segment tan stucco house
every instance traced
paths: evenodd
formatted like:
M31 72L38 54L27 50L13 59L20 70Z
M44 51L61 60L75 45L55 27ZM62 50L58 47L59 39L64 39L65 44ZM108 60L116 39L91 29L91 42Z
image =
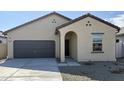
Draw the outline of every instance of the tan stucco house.
M21 25L9 30L4 32L5 35L7 35L8 51L8 58L55 58L60 59L61 62L65 62L65 58L68 57L78 61L116 61L115 52L116 37L116 33L119 32L120 28L114 25L95 16L88 13L89 14L84 15L73 20L55 12L54 12L37 19Z

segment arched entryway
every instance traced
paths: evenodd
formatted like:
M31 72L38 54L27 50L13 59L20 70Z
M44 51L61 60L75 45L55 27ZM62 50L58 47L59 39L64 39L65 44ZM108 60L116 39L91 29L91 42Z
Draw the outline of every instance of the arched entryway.
M77 60L77 34L75 32L71 31L69 33L68 31L65 35L65 57L67 58L71 58L75 60Z

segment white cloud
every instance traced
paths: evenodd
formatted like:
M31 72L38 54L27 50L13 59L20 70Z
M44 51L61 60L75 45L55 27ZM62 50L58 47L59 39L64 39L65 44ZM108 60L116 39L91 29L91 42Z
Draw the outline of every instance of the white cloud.
M110 22L120 27L124 27L124 14L120 14L115 17L109 19Z

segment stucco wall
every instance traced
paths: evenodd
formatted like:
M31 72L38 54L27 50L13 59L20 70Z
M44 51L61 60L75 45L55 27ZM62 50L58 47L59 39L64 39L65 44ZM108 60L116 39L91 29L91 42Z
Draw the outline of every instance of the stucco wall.
M13 41L16 40L55 40L56 42L56 57L60 56L59 55L59 40L58 36L55 35L55 28L60 25L69 21L57 15L53 15L55 14L51 15L45 18L34 22L19 28L14 30L15 31L12 31L7 34L8 38L7 42L8 44L8 58L13 58ZM57 20L56 21L56 23L52 23L53 19Z
M89 17L86 18L81 20L67 26L60 29L59 30L61 33L61 35L65 35L67 32L72 31L76 33L77 35L77 57L78 61L114 61L116 60L115 55L115 41L116 37L115 36L117 31L116 29L105 24ZM104 33L103 38L103 52L105 53L91 53L92 51L92 33ZM89 20L92 25L90 27L86 25Z
M71 34L73 35L70 37L72 37L70 41L70 50L72 58L75 58L73 59L77 60L77 36L75 34Z

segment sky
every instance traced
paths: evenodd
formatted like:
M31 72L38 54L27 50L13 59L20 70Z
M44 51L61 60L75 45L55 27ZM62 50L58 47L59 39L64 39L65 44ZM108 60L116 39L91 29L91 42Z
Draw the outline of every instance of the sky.
M54 12L52 11L0 11L0 31L5 31L15 27L22 24L32 20L40 17L50 13L50 12ZM110 22L120 27L124 27L124 11L55 11L63 15L72 19L74 19L87 13L90 13L109 22Z

